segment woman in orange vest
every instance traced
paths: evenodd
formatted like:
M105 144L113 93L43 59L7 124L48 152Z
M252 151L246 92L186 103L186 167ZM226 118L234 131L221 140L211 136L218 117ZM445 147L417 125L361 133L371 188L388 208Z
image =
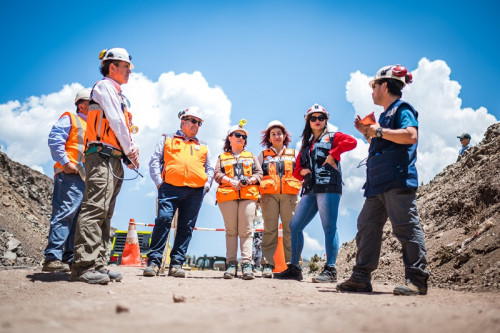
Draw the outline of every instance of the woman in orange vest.
M301 182L293 176L296 159L296 154L294 149L289 149L288 146L291 141L290 135L287 131L285 127L281 122L274 120L269 123L266 129L262 133L262 146L267 147L258 157L263 170L263 178L260 184L262 214L264 219L264 230L262 244L262 261L263 267L262 278L273 278L272 272L275 266L274 257L278 242L278 227L280 216L283 229L283 243L285 262L290 262L291 258L291 241L290 222L292 218L298 202L298 194L301 187Z
M255 279L252 270L253 220L257 202L259 198L259 191L258 184L262 177L262 169L253 154L244 149L247 143L248 133L241 125L235 125L228 131L224 146L224 153L220 155L216 164L214 179L219 185L216 195L218 205L223 216L226 230L226 255L227 269L224 275L224 279L231 279L237 276L237 263L238 236L240 241L242 272L243 279L248 280Z

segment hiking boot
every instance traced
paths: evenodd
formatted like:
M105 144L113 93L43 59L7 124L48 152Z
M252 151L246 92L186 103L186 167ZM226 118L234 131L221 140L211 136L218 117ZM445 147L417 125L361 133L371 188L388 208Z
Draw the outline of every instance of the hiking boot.
M143 272L143 276L147 277L151 277L156 276L159 274L159 267L155 264L150 264L145 268Z
M237 276L237 263L233 261L232 261L228 263L226 272L223 274L224 279L231 279Z
M61 262L63 261L57 260L54 260L50 261L46 261L44 262L42 267L42 271L47 272L70 272L71 270L68 264Z
M181 266L173 266L171 267L170 267L168 272L168 276L171 276L181 278L185 278L186 274L184 270L183 270Z
M252 265L248 262L244 262L242 268L242 276L243 280L250 280L254 279L254 273L253 275Z
M295 280L299 281L303 280L302 271L301 267L300 266L289 263L286 270L282 272L274 274L274 278L277 279Z
M373 291L371 283L367 283L354 281L351 278L339 284L337 284L336 288L338 291L351 292L371 292Z
M73 275L72 273L72 280L75 281L79 281L84 282L90 284L102 284L104 285L109 283L110 279L107 274L103 274L93 269L91 269L80 275Z
M123 277L121 273L121 272L114 271L110 271L110 270L103 267L99 269L98 270L99 273L107 275L109 277L110 281L120 282L121 281Z
M312 278L312 282L315 283L330 283L337 282L337 275L336 268L333 266L329 266L325 265L322 272L319 275Z
M262 278L273 278L273 266L269 265L270 264L265 264L263 268L262 274Z
M419 295L426 295L427 293L427 286L421 287L416 286L416 285L409 280L406 280L406 282L404 286L396 286L393 291L394 296L395 295L412 296Z

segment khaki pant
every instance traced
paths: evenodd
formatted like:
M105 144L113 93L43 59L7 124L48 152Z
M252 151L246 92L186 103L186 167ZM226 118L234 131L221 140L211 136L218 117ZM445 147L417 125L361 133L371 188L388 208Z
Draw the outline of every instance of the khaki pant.
M237 261L238 236L240 239L241 263L247 262L252 263L253 228L253 221L256 207L256 203L252 200L233 200L220 203L218 203L220 209L223 216L226 230L226 262Z
M278 241L278 235L279 219L281 215L281 219L283 230L283 244L285 255L285 261L288 263L291 259L291 239L290 222L293 216L298 203L298 199L297 195L287 194L264 194L261 198L261 204L262 214L264 221L264 230L262 244L262 264L267 264L275 266L274 257Z
M72 273L75 275L80 275L91 269L99 268L107 265L106 250L110 240L110 222L113 214L117 196L121 188L122 180L118 179L111 173L111 169L116 176L122 178L124 174L122 165L120 159L115 157L104 157L98 153L94 153L86 156L85 168L87 176L86 181L86 186L80 214L77 223L75 237L75 244L74 249L75 253L74 262L72 266Z

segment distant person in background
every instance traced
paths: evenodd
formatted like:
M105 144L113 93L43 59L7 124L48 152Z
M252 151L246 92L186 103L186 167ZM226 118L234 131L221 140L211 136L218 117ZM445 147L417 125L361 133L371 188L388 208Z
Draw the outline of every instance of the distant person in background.
M235 125L230 128L227 134L224 145L224 152L218 158L215 168L215 180L219 185L216 195L217 203L223 216L226 232L226 257L227 269L223 276L226 279L231 279L237 276L237 269L238 237L240 243L242 274L244 280L254 279L252 267L253 223L257 201L259 197L259 191L258 184L262 177L262 170L260 164L251 152L245 150L249 133L240 125Z
M69 272L74 258L74 239L76 226L85 188L83 162L84 156L84 138L91 89L80 89L75 97L76 113L64 112L50 132L48 142L52 157L55 162L54 169L54 186L52 202L52 213L47 247L44 252L45 258L42 271L49 272Z
M209 191L213 178L213 168L210 162L210 157L208 146L197 138L198 132L203 123L203 116L197 106L192 106L178 114L180 121L180 129L175 133L162 136L157 144L150 161L150 175L158 190L158 213L153 230L148 258L148 265L143 271L144 276L157 276L159 272L163 254L174 217L177 210L177 225L175 233L175 240L170 254L171 260L168 275L179 278L185 278L185 272L182 267L186 259L186 255L204 195Z
M127 84L132 68L131 57L125 49L121 48L104 49L99 55L101 62L100 71L103 76L94 86L91 93L84 144L86 145L85 156L86 186L80 215L78 219L75 237L75 256L72 268L72 280L93 284L106 284L111 280L118 282L122 280L122 273L107 270L106 250L110 239L110 225L117 197L121 189L124 173L122 161L126 156L128 162L127 167L133 169L139 166L139 151L131 136L131 115L129 111L129 100L122 94L121 85Z
M258 202L257 205L253 222L253 227L254 231L253 236L253 249L252 253L253 267L253 271L260 270L262 266L261 264L262 256L262 243L263 231L255 231L258 229L263 229L263 219L262 214L261 207Z
M338 210L342 192L342 175L340 169L341 154L356 148L357 142L352 136L338 132L329 131L327 124L330 115L322 105L315 104L308 109L305 115L305 124L302 136L302 143L293 175L298 179L304 180L302 186L302 197L290 223L291 235L291 259L286 270L280 273L275 273L274 278L282 279L303 280L302 270L299 264L300 258L304 245L304 238L303 231L319 211L320 218L324 232L326 253L327 259L322 272L317 276L313 277L312 281L316 283L328 283L337 281L336 261L339 248L339 241L337 227Z
M465 152L471 147L470 144L471 137L470 134L466 133L464 133L461 135L456 137L460 139L460 144L461 142L462 146L459 151L459 158L464 155Z
M291 258L291 240L290 223L298 203L298 196L301 186L301 181L296 178L293 174L296 162L296 151L287 147L291 141L291 137L285 127L280 121L274 120L269 123L267 127L262 133L262 138L261 145L267 148L259 154L258 159L261 164L263 172L263 176L260 186L262 213L264 220L264 232L262 242L262 261L263 267L262 278L272 278L275 265L274 258L278 242L278 230L280 218L281 218L283 233L283 245L285 262L290 262Z
M370 143L367 162L367 176L364 191L365 201L357 221L358 231L356 237L357 250L356 261L351 277L347 280L337 285L337 290L351 292L372 292L371 274L378 266L382 242L383 228L389 217L394 234L401 243L406 282L404 286L396 286L393 291L393 295L425 295L427 291L427 281L430 273L425 270L427 263L424 235L421 227L417 209L416 192L418 185L418 177L416 168L418 137L418 112L409 104L401 100L403 87L412 81L412 77L405 67L398 65L382 67L370 82L374 104L382 106L384 110L375 124L367 125L361 123L361 117L357 116L354 123L355 127Z

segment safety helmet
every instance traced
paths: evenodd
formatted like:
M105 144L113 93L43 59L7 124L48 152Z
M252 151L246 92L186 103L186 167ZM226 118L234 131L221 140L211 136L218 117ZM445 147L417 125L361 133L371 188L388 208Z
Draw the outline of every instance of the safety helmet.
M304 116L306 121L310 115L314 113L321 113L325 114L329 119L329 114L324 107L316 103L309 108Z
M103 49L99 55L99 59L101 60L101 66L105 60L117 60L126 62L130 64L130 69L134 69L134 66L131 61L132 57L129 54L126 49L122 48L113 48L109 49Z
M375 81L381 79L395 79L401 81L404 85L408 84L412 82L412 74L408 72L404 66L397 64L399 65L391 65L383 67L377 71L376 75L372 79L369 83L369 86L372 87Z
M277 120L272 120L274 121L269 122L266 128L266 132L267 131L274 127L279 127L284 131L285 131L285 127L281 122Z
M247 130L242 127L247 124L247 120L245 119L241 119L238 125L231 126L227 133L227 137L231 135L234 132L239 131L243 131L248 138L249 135Z
M75 105L77 105L78 101L81 100L90 100L90 96L91 90L90 88L84 88L79 90L75 98Z
M199 107L195 106L191 106L185 110L179 112L178 114L178 118L182 120L184 117L188 117L189 116L197 118L202 122L204 121L200 110Z

